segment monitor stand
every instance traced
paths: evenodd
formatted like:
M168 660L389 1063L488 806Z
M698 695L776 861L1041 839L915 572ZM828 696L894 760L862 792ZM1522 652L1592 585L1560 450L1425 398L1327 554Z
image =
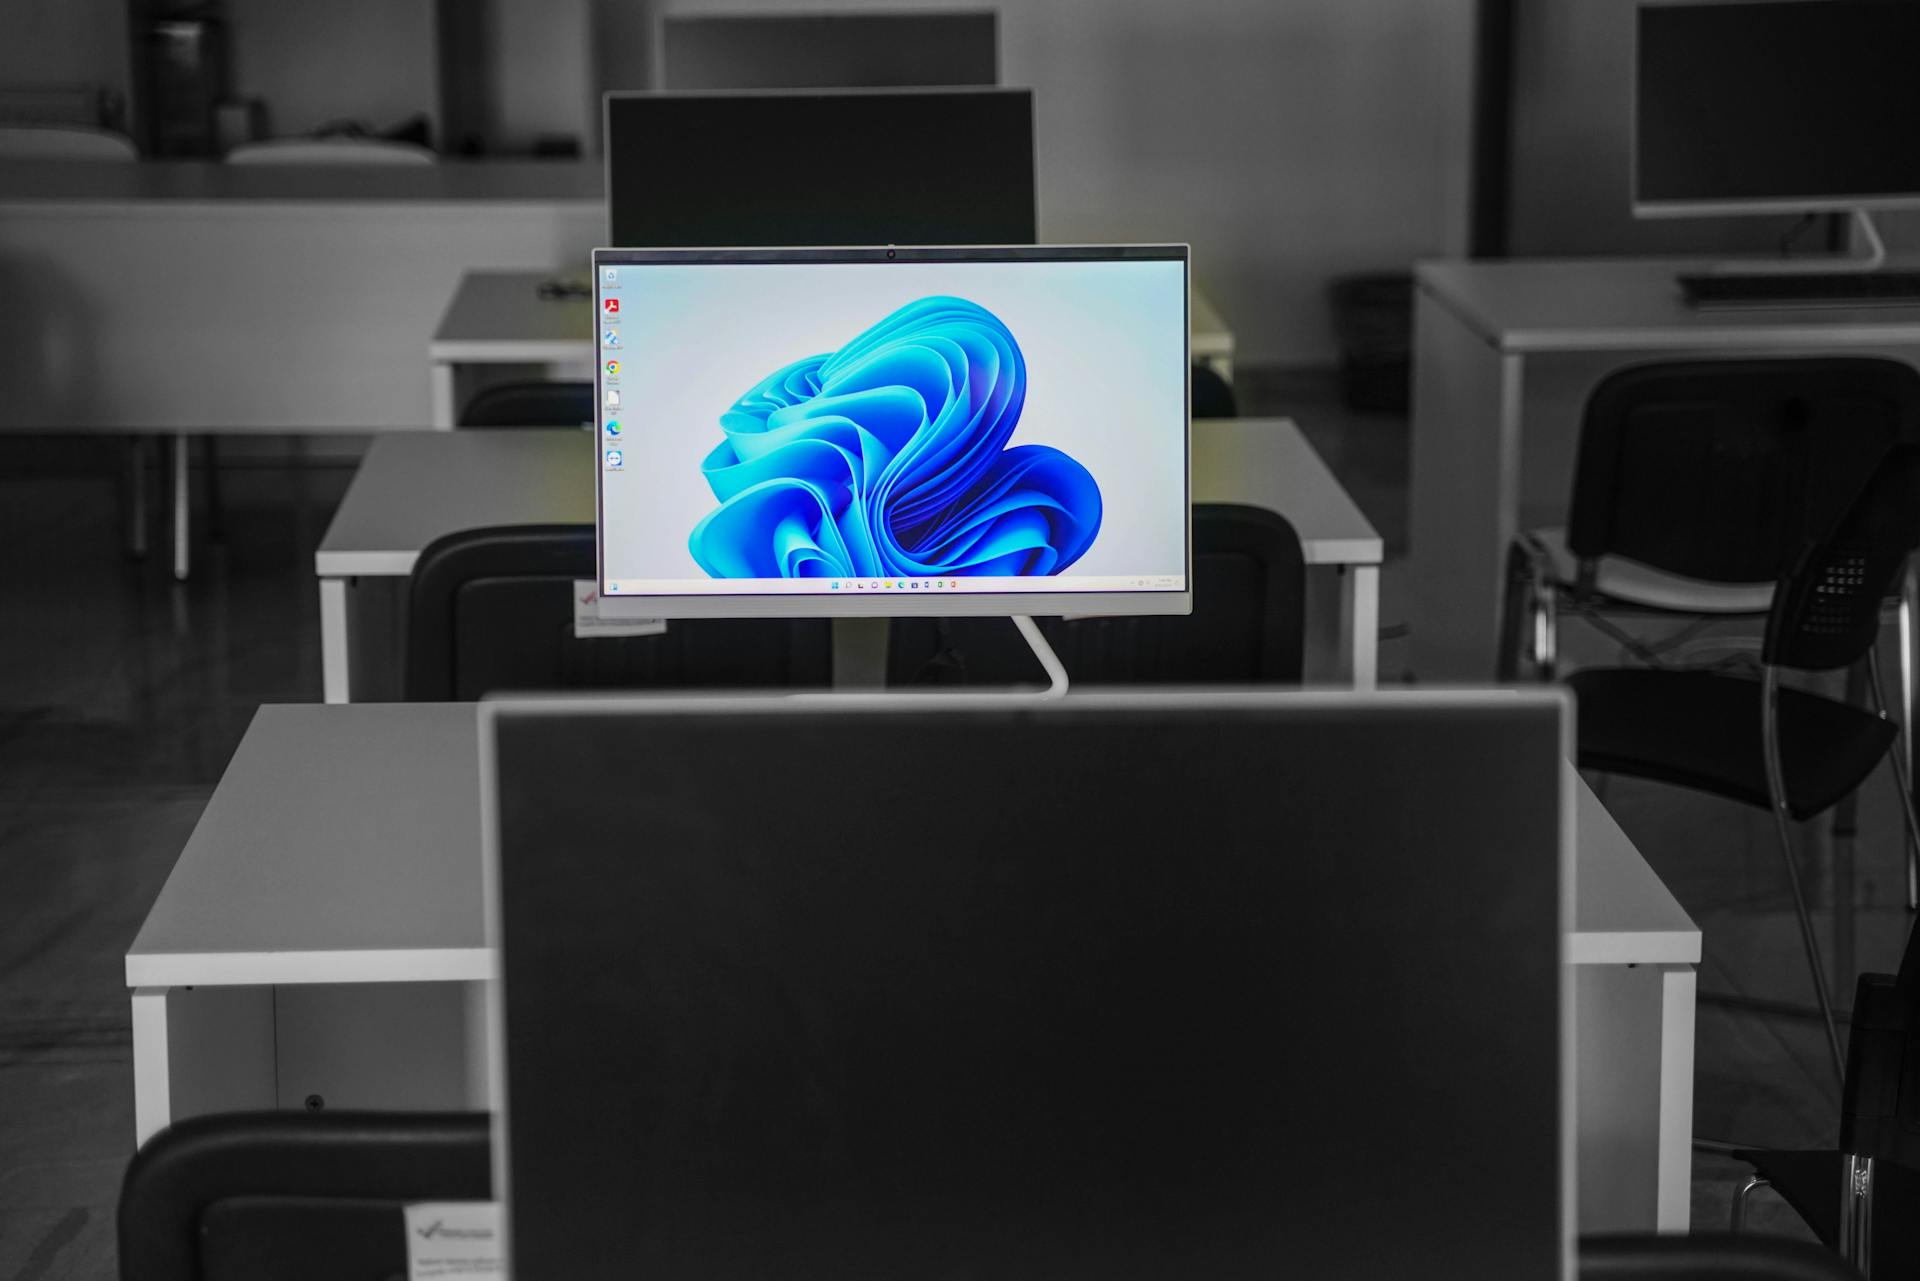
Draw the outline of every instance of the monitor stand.
M1737 260L1716 264L1705 269L1702 274L1717 276L1784 276L1834 273L1838 272L1859 273L1878 271L1884 264L1887 257L1885 244L1868 211L1862 208L1848 210L1859 242L1865 249L1865 255L1824 255L1806 258Z
M879 690L885 687L890 626L888 618L836 617L830 622L832 647L831 668L832 687L837 690ZM1038 696L1049 699L1062 697L1068 692L1068 677L1064 667L1030 616L1016 616L1010 618L1048 677L1049 685Z

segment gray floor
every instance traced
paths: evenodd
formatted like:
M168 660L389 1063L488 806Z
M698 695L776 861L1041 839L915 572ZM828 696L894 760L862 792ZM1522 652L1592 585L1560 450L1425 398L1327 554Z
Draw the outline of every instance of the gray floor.
M266 465L224 469L224 541L200 546L194 581L174 586L161 553L135 564L122 551L123 456L117 441L0 440L0 1278L111 1277L115 1191L132 1143L129 1021L120 961L258 703L318 700L320 680L312 551L350 474L342 467ZM1616 779L1607 803L1705 931L1696 1126L1700 1136L1766 1147L1831 1143L1836 1094L1816 1022L1727 1005L1728 997L1807 1005L1811 996L1765 816L1699 797ZM1293 413L1389 542L1383 597L1382 673L1404 676L1407 426L1403 415L1348 413L1328 377L1252 372L1241 379L1246 413ZM1849 994L1856 970L1891 968L1905 936L1892 788L1876 779L1864 799L1851 860L1838 857L1823 828L1802 832L1803 858L1830 939L1834 902L1847 904L1834 988ZM1696 1160L1695 1223L1721 1225L1742 1167L1721 1157ZM1762 1224L1797 1232L1792 1215L1777 1205L1761 1209Z

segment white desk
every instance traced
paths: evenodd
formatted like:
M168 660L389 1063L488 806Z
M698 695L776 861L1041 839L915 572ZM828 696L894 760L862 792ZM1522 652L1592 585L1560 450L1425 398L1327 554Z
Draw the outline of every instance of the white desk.
M199 1113L255 1107L301 1107L315 1095L331 1107L454 1108L486 1105L484 982L495 974L483 920L476 718L473 705L263 706L125 959L132 990L137 1137L142 1141L170 1121ZM1701 935L1589 792L1576 782L1576 921L1567 954L1575 972L1581 1230L1687 1226L1692 1105L1694 975Z
M439 536L460 530L495 525L593 522L593 436L583 431L489 430L382 437L370 446L318 549L325 700L350 702L354 686L350 656L362 579L405 578L421 550ZM1288 419L1196 421L1193 434L1194 501L1257 505L1285 516L1299 535L1308 572L1306 675L1311 681L1372 689L1376 679L1379 573L1384 543L1294 425Z
M1714 356L1852 353L1920 359L1920 308L1694 310L1682 301L1675 278L1685 261L1600 261L1425 262L1417 269L1415 375L1412 435L1412 508L1413 660L1416 673L1428 682L1482 682L1494 674L1505 555L1517 527L1565 520L1580 407L1595 381L1617 367L1646 360Z
M465 367L491 365L535 365L562 368L576 377L590 377L595 354L591 301L581 297L542 298L540 285L568 272L471 271L464 274L433 333L429 350L431 400L434 426L453 427L464 396L459 377ZM1205 363L1231 383L1235 338L1208 300L1196 291L1190 293L1192 359Z
M0 161L0 294L0 431L158 434L171 438L173 568L179 579L189 574L189 436L390 431L429 428L432 410L419 374L421 339L460 272L475 261L519 266L586 254L603 233L605 213L598 162L459 161L427 166L240 166L194 161L145 161L135 164L58 164ZM129 537L136 554L146 550L145 485L137 485Z

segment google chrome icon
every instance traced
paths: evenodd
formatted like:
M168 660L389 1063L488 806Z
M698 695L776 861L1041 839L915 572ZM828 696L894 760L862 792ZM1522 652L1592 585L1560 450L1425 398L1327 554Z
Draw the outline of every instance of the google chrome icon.
M608 360L605 366L606 373L610 375L617 375L620 371L620 362L617 360Z

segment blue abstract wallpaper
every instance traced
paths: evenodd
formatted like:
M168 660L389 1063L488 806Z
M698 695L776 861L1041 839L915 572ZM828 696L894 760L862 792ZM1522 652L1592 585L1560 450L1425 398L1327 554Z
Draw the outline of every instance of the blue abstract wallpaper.
M900 307L835 351L798 360L771 373L719 417L725 439L706 456L700 468L719 505L693 528L688 547L699 566L714 578L796 578L1049 575L1061 572L1085 554L1101 529L1101 490L1085 465L1044 443L1007 447L1025 404L1028 369L1009 327L987 309L957 296L929 296Z

